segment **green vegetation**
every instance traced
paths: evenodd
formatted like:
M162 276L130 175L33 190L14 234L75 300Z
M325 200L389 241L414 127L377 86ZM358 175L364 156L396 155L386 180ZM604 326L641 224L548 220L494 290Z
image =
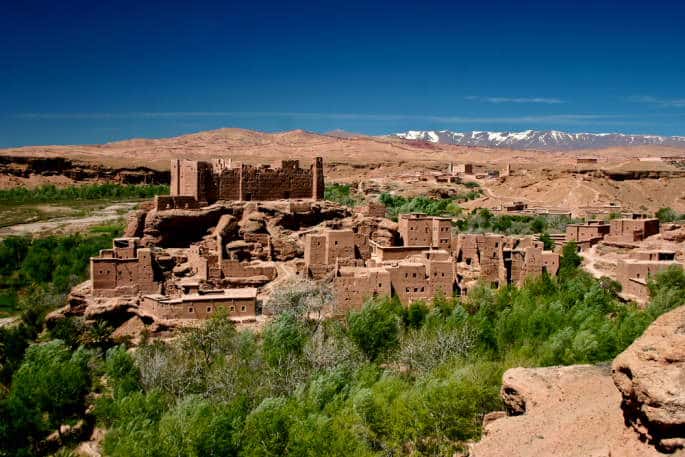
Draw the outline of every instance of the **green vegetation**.
M386 206L388 215L395 221L399 214L412 213L423 213L433 216L457 216L461 214L463 210L457 203L477 198L481 195L475 191L471 191L464 195L451 198L438 199L425 197L421 196L412 198L407 198L386 193L380 194L380 202Z
M352 195L351 185L334 183L326 186L324 194L324 199L330 201L338 203L346 206L353 207L362 204L362 199Z
M21 295L31 288L48 287L56 293L66 293L75 284L86 279L88 260L102 249L111 247L111 240L122 232L123 227L116 225L94 226L89 234L83 235L51 236L45 238L11 237L0 240L0 317L5 313L13 313L17 311Z
M486 209L479 209L474 211L464 218L457 221L457 226L461 232L479 233L492 232L513 235L526 235L539 233L560 232L564 232L568 224L577 222L578 221L566 216L554 215L540 215L536 216L528 215L496 215Z
M32 203L42 203L64 201L93 200L108 200L113 201L118 200L151 198L157 195L165 195L169 193L169 185L127 185L106 183L104 184L88 184L76 186L59 187L52 185L42 185L32 189L21 187L0 190L0 202L7 203L14 205Z
M662 222L674 222L680 220L685 219L685 214L678 214L676 211L669 207L665 207L659 209L654 215Z

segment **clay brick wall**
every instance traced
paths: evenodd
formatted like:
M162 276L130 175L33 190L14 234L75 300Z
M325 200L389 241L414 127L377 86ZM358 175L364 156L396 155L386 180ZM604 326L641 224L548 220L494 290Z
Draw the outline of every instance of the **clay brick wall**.
M332 266L338 258L349 259L355 259L355 251L354 234L352 230L330 230L325 232L326 240L326 250L325 263Z
M351 268L349 269L342 268L337 272L334 283L334 290L336 305L336 314L343 314L350 310L360 310L365 301L374 296L390 296L392 292L390 274L387 270L383 269Z
M326 236L319 234L308 234L305 239L304 257L305 263L310 266L318 265L322 265L326 263Z
M216 177L217 199L222 200L240 200L240 186L241 182L240 173L241 169L237 168L235 169L223 169Z
M137 239L133 238L127 239L123 238L113 240L114 248L111 250L103 250L99 257L90 258L90 272L93 295L98 296L133 295L141 292L148 293L153 292L158 288L158 284L155 280L152 253L150 249L144 248L137 248Z
M265 276L270 280L276 279L277 274L277 267L273 264L259 264L255 265L243 263L236 260L224 260L221 266L222 272L224 277L242 277Z
M556 276L558 273L560 265L560 256L558 253L549 251L542 251L542 268L551 276Z
M369 201L368 204L357 208L358 213L369 217L384 218L386 214L386 208L383 204L378 201Z
M579 242L590 241L595 239L604 237L610 233L610 225L606 224L588 223L590 224L568 224L566 230L566 241L568 242L572 241Z
M155 210L159 211L175 209L194 209L201 207L198 201L195 197L189 196L161 196L159 195L154 197L154 206Z
M451 250L452 240L452 231L451 220L444 218L432 217L421 214L403 214L399 216L398 230L403 242L403 246L429 246L442 249Z
M217 200L266 200L289 199L323 199L324 187L323 159L318 157L309 168L300 168L298 160L283 160L280 168L272 168L267 165L257 167L243 164L238 168L230 168L230 162L215 160L211 162L180 160L171 160L171 197L182 196L192 197L201 202L211 203Z
M452 225L450 219L437 218L433 218L432 223L433 223L432 246L449 251L451 251L452 237Z
M647 282L650 277L661 271L666 269L672 265L682 265L674 261L651 261L628 259L623 259L618 261L616 271L616 279L622 286L623 292L637 297L646 301L649 297L649 291L647 287Z
M253 296L235 297L222 293L202 295L192 294L173 299L158 295L144 296L141 305L141 312L163 319L206 319L211 317L219 311L225 311L230 318L254 318L256 314L256 289L249 289L254 292Z
M403 214L399 216L398 226L398 230L403 242L403 246L432 246L433 240L432 219L423 215L415 214Z
M610 240L619 242L623 241L628 242L640 241L645 238L659 233L659 220L654 218L652 219L615 219L610 222Z
M409 304L418 300L427 300L432 298L432 293L425 265L420 263L401 263L394 267L389 267L393 291L398 297L403 304Z
M328 230L321 234L308 234L305 239L304 259L306 267L311 277L319 279L332 270L338 260L350 261L356 258L355 242L356 238L352 230L346 229L344 230Z

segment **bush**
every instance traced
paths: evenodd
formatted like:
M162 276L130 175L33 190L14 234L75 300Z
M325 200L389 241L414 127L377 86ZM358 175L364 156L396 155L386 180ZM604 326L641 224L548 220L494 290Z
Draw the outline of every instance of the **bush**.
M111 200L151 198L157 195L169 195L169 185L127 185L107 183L105 184L87 184L76 186L57 187L51 184L39 186L31 189L22 187L0 190L0 202L8 202L12 204L23 203L38 203L81 200Z
M265 328L264 333L263 349L265 359L270 366L275 367L280 365L290 358L296 358L301 355L308 336L308 331L305 327L302 321L297 318L293 313L287 312L281 314L271 323Z
M389 300L384 301L371 301L367 303L361 311L350 313L347 320L350 337L367 356L372 361L377 359L398 345L399 327L399 319Z

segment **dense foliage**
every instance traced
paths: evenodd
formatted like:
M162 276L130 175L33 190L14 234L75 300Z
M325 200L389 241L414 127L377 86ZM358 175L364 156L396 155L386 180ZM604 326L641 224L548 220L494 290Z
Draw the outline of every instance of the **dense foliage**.
M658 219L662 222L674 222L680 220L685 219L685 214L678 214L676 211L669 207L665 207L659 209L655 214Z
M465 217L457 221L457 226L461 232L481 233L488 232L493 232L511 235L526 235L539 233L558 232L564 232L567 224L578 222L578 221L562 215L506 215L508 214L497 215L486 209L478 209L469 214Z
M392 219L397 220L398 214L413 213L422 213L433 216L457 216L462 213L462 209L458 204L459 202L476 198L480 195L477 191L471 191L463 196L457 196L450 198L431 198L422 196L410 198L384 193L380 195L380 202L386 206L387 212Z
M324 193L324 199L330 201L338 203L346 206L353 207L358 205L361 203L361 199L355 197L352 193L351 185L334 183L326 186Z
M15 204L86 200L114 200L151 198L157 195L167 195L169 191L169 185L127 185L108 183L102 184L87 184L76 186L59 187L52 185L42 185L35 188L14 187L14 188L0 190L0 202Z

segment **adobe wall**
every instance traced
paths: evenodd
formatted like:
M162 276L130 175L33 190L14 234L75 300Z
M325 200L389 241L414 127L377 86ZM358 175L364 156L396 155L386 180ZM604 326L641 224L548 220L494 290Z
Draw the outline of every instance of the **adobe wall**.
M147 248L137 248L137 239L130 239L127 246L115 246L124 239L114 239L114 249L101 251L101 256L90 258L90 273L93 296L127 296L139 293L152 293L159 289L159 285L155 280L152 255L152 251Z
M349 264L349 261L356 259L356 251L355 246L356 238L354 232L348 228L344 230L327 230L322 234L308 234L305 238L304 259L306 268L308 272L308 276L319 279L330 273L335 266L337 262L343 260L345 264Z
M429 246L442 249L451 250L452 240L452 228L451 221L446 218L431 217L421 214L401 214L398 223L398 230L404 246Z
M640 241L648 237L659 233L659 220L655 218L650 219L615 219L610 222L610 234L606 241L617 242L633 242Z
M392 291L390 274L386 269L380 268L340 268L336 274L333 287L334 291L336 306L336 314L343 314L348 311L361 309L364 303L369 299L375 296L383 297L390 296Z
M264 276L269 280L274 280L277 276L277 267L273 264L249 264L235 260L223 260L221 266L223 277L228 278L244 278L258 276Z
M642 300L649 300L649 291L647 285L649 278L657 273L666 269L672 265L681 265L677 262L673 261L650 261L630 259L623 259L618 261L616 271L616 279L622 286L623 292L637 297Z
M195 197L189 196L164 196L158 195L154 197L154 206L155 210L160 211L176 209L195 209L201 207L198 201Z
M541 256L542 262L542 268L551 276L556 276L558 273L560 265L560 256L557 252L543 251Z
M151 295L143 297L140 308L142 312L160 319L208 319L220 311L224 312L231 318L239 319L254 318L256 314L256 289L254 289L254 296L246 297L231 297L220 293L204 295L186 295L179 298L172 299L159 295Z
M325 185L322 158L317 157L309 168L300 168L298 160L283 160L280 168L273 168L268 165L254 166L243 164L239 167L231 168L230 162L215 160L210 162L182 160L176 159L171 161L171 178L170 193L171 197L182 196L191 197L202 203L210 203L220 200L248 200L311 199L323 199Z
M569 242L571 241L578 242L592 241L603 238L610 233L611 227L610 225L602 223L590 223L588 224L568 224L566 230L566 241Z

